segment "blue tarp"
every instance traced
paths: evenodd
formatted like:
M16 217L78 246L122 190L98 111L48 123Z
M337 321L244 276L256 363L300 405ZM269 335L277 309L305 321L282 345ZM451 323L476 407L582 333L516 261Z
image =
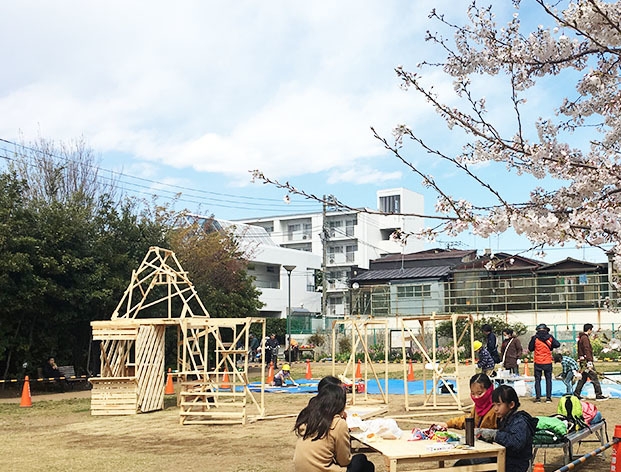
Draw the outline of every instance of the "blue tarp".
M290 393L316 393L317 389L318 379L297 379L298 387L266 387L266 392ZM603 393L608 395L612 398L621 398L621 385L605 379L601 379ZM404 395L404 384L403 380L395 379L388 379L388 393ZM425 393L422 380L408 382L408 393L411 395L421 395ZM566 390L565 385L561 380L553 380L552 397L559 397L564 395ZM386 392L383 378L378 385L374 378L368 382L367 391L370 394L380 394L380 384ZM591 382L587 382L581 394L588 399L595 396ZM527 384L527 396L534 396L534 383L530 380ZM252 383L249 388L253 391L257 391L261 388L259 383ZM433 385L432 380L427 380L427 393L430 393ZM545 392L545 380L541 380L542 392ZM455 384L448 381L453 387L456 390Z

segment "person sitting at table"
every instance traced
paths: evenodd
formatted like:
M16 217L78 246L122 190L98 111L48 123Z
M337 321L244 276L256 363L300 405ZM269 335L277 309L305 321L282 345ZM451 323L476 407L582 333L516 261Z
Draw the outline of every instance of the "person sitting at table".
M450 419L445 422L435 423L448 428L465 429L465 421L467 416L474 418L475 428L496 428L497 420L492 401L492 393L494 389L492 382L486 374L479 373L472 376L469 381L471 398L474 403L474 407L469 415L458 416Z
M538 420L523 410L518 410L520 403L516 391L510 385L501 385L492 392L493 407L498 419L498 429L475 429L475 434L478 438L490 442L495 442L505 447L506 451L505 466L507 472L528 472L533 453L532 442Z
M295 472L322 472L326 471L357 472L375 472L375 465L363 454L351 455L350 435L345 417L346 394L342 386L331 383L327 383L315 397L311 398L307 406L302 410L298 416L293 430L298 437L293 458Z

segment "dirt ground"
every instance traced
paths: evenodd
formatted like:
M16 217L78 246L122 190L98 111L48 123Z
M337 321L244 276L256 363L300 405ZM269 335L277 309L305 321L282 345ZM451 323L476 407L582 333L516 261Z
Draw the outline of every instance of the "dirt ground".
M180 425L175 396L167 396L164 410L147 414L107 417L90 415L90 390L78 390L65 393L33 392L32 408L19 408L19 392L9 390L0 401L0 430L2 434L0 445L0 471L55 471L96 470L102 472L148 472L187 470L213 472L259 472L292 470L292 457L296 439L292 429L297 413L305 406L312 395L302 394L272 393L266 394L266 415L279 417L243 425ZM621 400L612 399L596 404L607 420L610 437L616 424L621 424ZM561 454L555 449L538 453L538 461L545 462L545 470L554 470L563 465ZM594 457L575 470L603 472L610 470L610 453L604 458ZM533 415L549 415L556 412L556 404L536 404L525 398L521 407ZM389 415L405 415L403 395L389 395ZM413 426L426 427L439 418L416 418L420 423L399 419L399 427L408 432ZM382 457L372 453L369 457L375 464L378 472L386 471ZM313 375L319 377L330 373L328 366L313 364ZM304 365L298 364L293 367L293 376L299 378L304 376ZM599 447L593 443L582 445L578 453L585 453ZM412 397L410 405L417 403L417 397ZM400 367L396 366L390 369L399 372Z

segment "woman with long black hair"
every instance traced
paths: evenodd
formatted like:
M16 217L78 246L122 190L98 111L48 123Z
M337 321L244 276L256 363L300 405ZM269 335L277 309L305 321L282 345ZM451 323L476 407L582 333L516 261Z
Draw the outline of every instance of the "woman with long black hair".
M307 407L299 414L294 427L294 431L298 437L294 457L294 472L321 472L325 471L356 472L374 472L375 468L374 464L368 460L364 454L351 455L349 430L345 418L346 394L341 385L327 384L319 391L318 395L310 400Z

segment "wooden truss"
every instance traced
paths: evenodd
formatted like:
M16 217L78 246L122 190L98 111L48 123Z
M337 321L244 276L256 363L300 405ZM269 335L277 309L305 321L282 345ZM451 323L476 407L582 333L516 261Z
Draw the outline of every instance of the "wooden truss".
M261 318L211 318L173 252L152 246L139 268L133 272L130 282L110 321L92 321L93 339L101 342L101 363L100 376L92 378L91 414L96 415L125 415L162 409L164 405L165 373L164 347L167 327L175 327L177 334L177 378L182 382L178 400L181 423L245 423L249 418L246 405L255 406L258 419L265 415L263 377L258 400L248 386L248 361L250 327L260 323L265 338L265 320Z
M353 380L351 402L352 406L358 403L380 403L388 405L388 336L389 332L387 320L371 319L345 318L347 319L334 321L332 329L332 375L336 375L336 345L337 331L342 330L351 333L351 353L341 378L348 378ZM384 351L384 379L383 386L370 355L368 343L369 335L369 329L379 329L383 329L384 337L383 341ZM360 350L363 355L360 366L360 372L364 387L364 391L358 393L355 383L360 379L356 379L356 373L358 366L356 355ZM374 379L379 387L380 393L380 399L371 399L366 388L370 379Z
M473 315L462 314L440 315L433 314L430 316L401 318L405 404L406 411L422 411L420 415L409 416L428 416L430 411L436 414L454 414L470 408L472 404L470 393L469 380L475 372L473 344L474 340ZM409 400L407 376L406 345L407 340L416 346L422 354L424 367L423 371L424 401L422 405L410 407ZM448 347L450 351L447 359L441 362L437 359L436 323L450 320L452 328L452 342ZM470 357L472 362L468 365L460 365L458 357L458 348L465 335L469 335L471 350ZM461 319L466 321L465 327L458 333L457 321ZM428 378L432 381L430 390L427 384ZM440 395L442 389L449 394L448 398L446 394ZM456 384L457 392L451 386Z

